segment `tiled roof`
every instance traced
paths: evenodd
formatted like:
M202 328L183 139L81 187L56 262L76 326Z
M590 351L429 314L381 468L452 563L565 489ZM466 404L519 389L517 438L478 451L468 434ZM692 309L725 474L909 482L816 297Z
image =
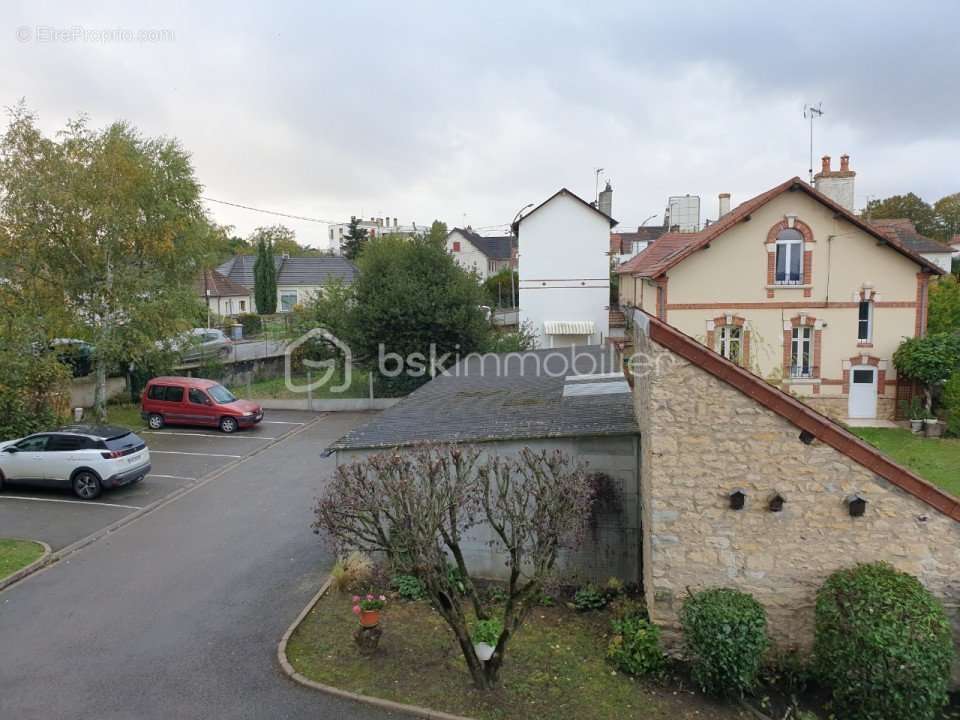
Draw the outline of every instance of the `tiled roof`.
M450 233L457 232L465 237L481 252L489 258L497 260L509 260L512 256L512 251L517 245L516 236L482 236L469 228L454 228Z
M208 291L210 297L234 297L238 296L243 297L250 295L249 289L231 280L216 270L205 270L196 281L197 294L204 297L208 296Z
M391 447L427 442L473 442L560 437L634 434L638 432L630 393L571 395L564 397L565 378L571 375L611 373L602 379L603 383L623 382L622 371L610 347L586 346L561 350L540 350L521 353L474 355L465 358L445 375L436 377L367 424L355 429L331 446L330 450Z
M662 226L643 226L637 228L636 232L619 232L610 234L610 254L629 254L633 252L633 243L639 241L644 241L651 243L659 238L666 233L667 229Z
M960 522L960 499L946 493L890 459L831 419L817 412L804 403L758 376L730 361L698 341L643 311L635 310L634 315L634 332L647 334L650 339L721 380L787 420L801 430L809 432L818 440L830 446L886 480L951 518Z
M562 195L565 195L580 203L594 212L600 215L608 221L611 228L619 223L614 219L598 209L595 205L584 200L574 193L563 187L551 196L528 212L520 217L512 226L513 232L517 235L520 224L526 219L544 207L556 198Z
M798 177L794 177L744 202L709 226L696 233L667 233L645 250L619 267L618 272L652 278L661 275L741 221L748 219L751 214L782 193L789 191L804 192L862 230L882 241L890 247L925 268L937 274L944 274L939 267L902 243L898 238L883 233L825 195L819 192Z
M898 219L883 219L871 220L870 224L886 235L890 236L915 252L922 253L949 253L953 250L948 246L935 240L920 234L911 220L906 218Z
M277 286L322 286L335 279L349 283L353 281L358 273L357 268L345 258L338 256L306 257L290 257L274 256L274 263L277 270ZM217 271L237 283L249 289L254 288L254 279L253 272L256 259L255 255L236 255L218 267Z

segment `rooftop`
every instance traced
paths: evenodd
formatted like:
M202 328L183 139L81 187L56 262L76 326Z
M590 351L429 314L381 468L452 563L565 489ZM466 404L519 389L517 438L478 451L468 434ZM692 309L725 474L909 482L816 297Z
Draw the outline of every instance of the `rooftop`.
M225 276L216 270L205 270L197 279L196 286L198 295L205 297L209 295L209 297L245 297L250 295L250 290Z
M468 356L443 375L438 376L370 422L355 429L332 445L331 450L396 447L424 442L481 442L563 437L635 434L639 432L635 419L631 394L611 348L602 346Z
M920 234L911 220L906 218L886 219L871 220L870 224L893 239L898 241L907 247L918 253L951 253L953 248L938 241Z
M497 260L509 260L512 256L512 250L517 247L517 239L514 235L506 236L482 236L469 228L454 228L450 233L457 232L465 237L481 252L489 258Z
M618 232L611 232L610 237L610 253L615 255L624 254L631 254L633 251L633 243L639 241L644 241L651 243L665 234L667 230L663 225L657 226L639 226L636 231Z
M315 286L324 285L333 280L341 280L347 283L352 282L358 273L357 269L348 259L338 256L306 257L292 257L274 256L274 263L277 270L277 286ZM254 287L254 267L256 260L256 255L236 255L219 266L216 271L230 280L249 289Z

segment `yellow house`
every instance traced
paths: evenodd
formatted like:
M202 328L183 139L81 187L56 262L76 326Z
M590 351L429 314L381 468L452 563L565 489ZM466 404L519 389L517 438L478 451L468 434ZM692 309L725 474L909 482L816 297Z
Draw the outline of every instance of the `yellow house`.
M816 190L797 176L749 200L697 233L668 233L619 268L621 305L641 308L811 404L815 408L835 418L894 418L897 380L891 357L903 339L925 333L928 282L943 270L896 239L863 221L840 202L852 201L852 172L844 155L840 171L831 171L826 157Z

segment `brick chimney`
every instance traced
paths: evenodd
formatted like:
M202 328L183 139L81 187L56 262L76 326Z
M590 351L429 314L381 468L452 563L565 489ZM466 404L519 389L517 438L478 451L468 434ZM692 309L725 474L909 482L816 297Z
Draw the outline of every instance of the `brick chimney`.
M849 155L845 154L840 157L840 170L831 170L830 156L823 156L821 172L817 173L814 178L814 188L851 212L854 208L854 185L856 173L850 169L850 160Z

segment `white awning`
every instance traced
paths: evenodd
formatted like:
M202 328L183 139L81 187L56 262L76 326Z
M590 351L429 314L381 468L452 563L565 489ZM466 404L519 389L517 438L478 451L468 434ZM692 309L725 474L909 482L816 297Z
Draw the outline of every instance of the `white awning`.
M582 320L574 321L544 321L545 334L550 335L592 335L595 331L594 321Z

